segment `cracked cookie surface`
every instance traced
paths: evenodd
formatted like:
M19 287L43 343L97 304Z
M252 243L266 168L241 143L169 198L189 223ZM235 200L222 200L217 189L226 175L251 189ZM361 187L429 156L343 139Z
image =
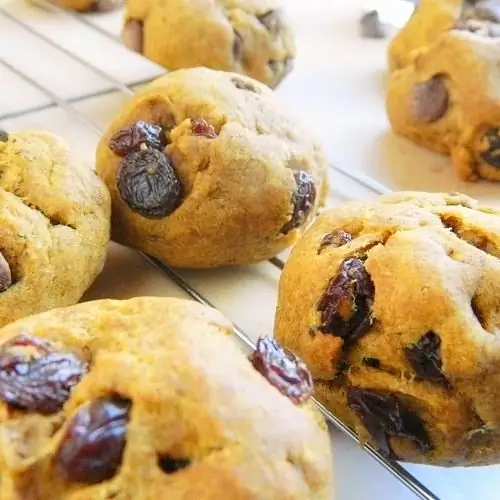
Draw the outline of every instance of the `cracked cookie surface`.
M150 499L156 498L209 500L219 498L222 490L227 499L267 500L276 497L294 500L331 500L332 494L331 450L325 423L308 402L296 404L263 377L231 339L231 324L218 312L194 302L163 298L135 298L127 301L103 300L55 310L16 322L0 331L0 465L2 472L0 495L2 499L36 498L41 500ZM16 375L5 373L16 368ZM17 383L21 375L28 380Z
M102 269L109 239L110 213L110 197L105 185L92 170L79 162L65 144L58 138L48 133L35 131L5 134L0 142L0 325L4 325L16 319L46 310L76 303Z
M294 248L281 276L274 334L279 342L301 357L311 370L315 383L317 398L357 432L363 440L369 441L388 457L408 461L448 466L498 463L500 459L500 348L500 210L487 208L464 195L403 192L383 196L372 203L347 203L321 214Z
M209 267L254 263L270 258L294 243L323 203L327 193L326 160L321 148L277 100L272 91L265 86L244 76L200 68L173 72L150 84L135 97L111 125L99 144L97 155L97 170L110 189L113 203L113 240L147 253L177 267Z
M466 2L454 0L422 0L406 27L394 38L389 51L389 64L391 71L387 92L387 111L392 128L397 133L434 151L450 155L457 175L464 180L472 181L481 179L500 182L500 103L497 90L497 68L500 57L500 3L490 0L477 1L473 6Z
M206 67L214 69L241 73L274 87L291 71L295 54L295 47L292 32L279 1L271 0L128 0L123 37L125 45L170 70L194 67Z

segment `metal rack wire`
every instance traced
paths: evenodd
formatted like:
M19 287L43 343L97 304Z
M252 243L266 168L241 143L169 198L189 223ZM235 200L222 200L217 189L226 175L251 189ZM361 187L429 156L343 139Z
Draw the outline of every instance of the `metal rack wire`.
M98 93L80 96L74 99L62 98L49 88L42 85L10 63L0 57L0 65L16 75L42 93L50 100L49 104L16 113L11 113L0 116L0 121L5 119L18 117L28 113L58 106L100 137L103 132L100 127L90 120L74 107L77 102L109 92L119 92L128 97L134 96L133 85L147 83L147 79L130 85L126 85L111 75L95 66L76 54L59 45L51 39L34 29L28 24L0 6L0 16L6 18L39 39L72 58L109 83L112 90L102 91ZM426 487L398 463L387 460L368 444L364 444L363 448L367 453L418 497L424 500L439 500L437 496ZM146 255L141 256L167 276L186 293L193 299L203 304L214 307L211 302L188 283L184 279L180 274L160 261ZM350 171L340 166L331 164L332 169L374 193L379 194L390 192L390 190L365 174L355 171ZM116 43L120 43L119 39L91 23L83 17L64 10L45 0L33 0L37 5L49 11L75 19L89 27L110 38ZM359 440L354 432L316 400L313 401L330 424L359 444ZM242 329L234 324L234 333L239 342L249 349L254 349L254 343ZM284 261L276 257L269 260L270 264L280 270L284 268Z

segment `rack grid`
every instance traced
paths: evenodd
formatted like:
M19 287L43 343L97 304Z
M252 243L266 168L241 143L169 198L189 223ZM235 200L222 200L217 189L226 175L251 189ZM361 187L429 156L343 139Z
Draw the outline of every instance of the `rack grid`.
M35 37L76 61L106 81L110 88L98 92L83 94L75 98L65 98L46 86L41 84L14 65L0 57L0 65L43 94L49 100L48 104L36 106L17 112L6 113L0 116L0 122L8 119L17 118L27 114L52 108L60 108L77 120L99 137L103 134L102 128L76 109L75 105L81 101L116 91L129 98L134 95L134 87L145 84L156 77L139 80L126 85L110 74L59 44L32 27L20 17L0 6L0 17L8 20ZM419 498L425 500L440 500L436 495L397 462L388 461L369 444L361 445L355 433L320 403L313 398L314 403L330 424L361 446L370 456ZM205 305L215 307L209 300L192 286L175 270L154 258L141 254L146 261L164 274L193 299ZM348 170L341 166L330 163L331 170L347 178L377 195L390 192L389 189L367 175L355 170ZM46 0L32 0L35 5L48 11L76 20L110 39L117 44L121 44L121 40L82 16L66 10ZM245 349L254 349L255 345L248 335L236 325L232 325L235 337ZM278 270L283 270L284 262L283 258L275 257L267 261Z

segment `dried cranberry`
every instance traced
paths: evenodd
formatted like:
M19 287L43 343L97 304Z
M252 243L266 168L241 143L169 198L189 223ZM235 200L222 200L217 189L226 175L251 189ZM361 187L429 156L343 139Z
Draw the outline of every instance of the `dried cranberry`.
M12 276L10 267L8 263L0 251L0 293L4 292L12 286Z
M353 238L351 234L340 229L337 229L324 236L320 244L319 251L320 253L325 247L332 246L336 248L340 247L352 241Z
M442 363L440 350L441 340L439 336L431 331L421 337L417 344L412 344L405 348L405 354L408 361L420 378L434 382L448 384L448 381L442 371Z
M162 218L171 214L181 204L182 187L174 169L168 157L160 151L152 149L131 153L121 161L121 167L118 172L117 181L118 190L122 198L132 210L147 218Z
M3 345L0 354L0 398L7 403L17 408L39 412L45 414L50 414L58 412L69 398L72 388L77 384L88 369L87 364L72 353L56 353L48 343L27 335L20 335Z
M357 258L348 258L342 262L336 276L331 279L326 290L320 300L317 308L321 313L322 325L318 328L323 332L340 337L347 343L351 344L368 331L373 323L372 308L374 293L374 285L361 260Z
M56 462L57 470L66 481L90 484L96 484L109 479L115 475L121 464L126 441L126 431L129 418L130 401L117 397L99 399L80 409L70 422L56 455Z
M150 148L162 151L166 144L166 139L161 126L149 124L143 121L139 121L129 126L118 130L111 138L109 142L109 148L117 155L122 157L139 150L144 145Z
M314 179L307 172L300 170L294 170L293 173L297 187L292 197L293 209L291 220L284 225L281 231L284 234L298 227L304 223L311 210L314 205L316 198L316 189Z
M394 396L375 391L356 388L349 388L347 394L348 405L360 419L382 455L388 458L397 459L390 447L389 437L400 437L409 439L416 445L420 452L425 454L432 450L432 444L421 419L412 411L404 407L402 403Z
M0 129L0 142L7 142L9 138L9 134L5 131L2 129Z
M268 337L261 337L258 341L254 353L250 356L250 360L257 371L262 374L265 378L283 394L288 397L296 404L304 403L312 395L313 389L313 383L311 374L305 365L301 360L288 350L282 347L274 340Z
M158 460L158 464L162 471L168 474L174 473L189 466L192 462L188 459L180 458L174 458L170 456L166 455L161 455Z
M206 137L212 139L218 137L213 126L203 119L195 119L191 121L191 129L194 135Z

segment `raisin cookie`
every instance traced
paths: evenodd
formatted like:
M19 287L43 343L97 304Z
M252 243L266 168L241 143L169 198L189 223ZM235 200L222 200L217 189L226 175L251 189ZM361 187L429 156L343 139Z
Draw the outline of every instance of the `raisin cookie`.
M397 133L434 151L451 155L456 173L462 180L473 181L481 178L493 181L500 181L500 100L497 90L497 68L500 56L500 38L495 38L500 32L500 23L460 17L458 6L453 17L451 13L450 2L440 2L440 9L448 5L450 26L426 46L412 52L408 64L392 73L389 79L387 94L387 111L392 128ZM430 23L436 23L431 6L424 2L419 10L422 18ZM477 2L475 9L479 10L484 2ZM422 33L430 33L425 27L422 23Z
M123 0L51 0L61 7L84 13L92 12L101 13L115 11L123 6Z
M128 0L123 36L125 45L170 70L203 66L213 69L241 73L256 79L272 87L276 87L291 70L295 54L293 33L277 0Z
M500 461L500 210L483 207L464 195L402 192L383 196L371 204L350 203L322 213L294 249L281 276L275 330L277 340L302 358L312 371L318 399L389 458L446 466L492 464Z
M4 325L16 319L49 309L76 303L100 272L104 264L110 231L110 197L105 185L93 171L76 160L66 145L58 138L48 133L35 131L28 131L9 134L0 131L0 326Z
M130 102L101 139L97 155L98 171L110 189L113 203L113 237L118 242L147 253L177 267L211 267L259 262L275 255L296 241L323 201L327 194L326 160L319 146L277 100L273 92L264 85L240 75L201 68L174 71L149 85Z
M331 453L326 425L307 400L312 392L311 375L299 360L268 338L261 339L255 352L247 360L230 336L231 324L215 310L186 300L147 297L122 301L102 300L47 312L15 323L0 331L0 498L7 500L25 498L68 500L125 499L219 499L222 491L228 500L249 499L332 500Z

